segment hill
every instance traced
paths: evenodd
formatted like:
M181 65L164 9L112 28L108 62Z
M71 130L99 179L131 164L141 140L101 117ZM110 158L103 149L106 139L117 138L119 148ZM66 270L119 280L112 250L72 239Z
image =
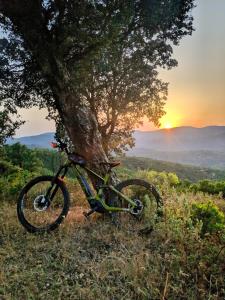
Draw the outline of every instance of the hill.
M188 165L180 164L146 158L136 157L126 157L121 159L123 166L130 170L136 170L140 169L144 170L148 169L153 170L159 172L164 172L162 171L176 173L179 178L183 180L189 180L192 182L194 182L205 179L216 180L225 180L225 171L206 168L202 168Z
M128 152L128 156L135 157L133 156L139 157L143 157L166 161L171 162L182 164L186 164L206 168L211 168L216 169L225 170L225 151L211 151L207 150L189 151L162 151L143 149L137 147L137 148L132 149Z
M31 148L50 148L50 142L54 140L54 132L47 132L49 133L38 134L40 135L28 136L8 139L7 144L9 144L10 145L18 142L27 146Z
M225 170L225 126L211 126L202 128L186 127L180 127L169 129L163 129L155 131L134 131L135 147L126 152L128 156L144 157L154 159L184 164L194 165L203 168L209 168ZM30 136L11 139L7 140L9 144L19 142L33 148L50 148L50 143L54 138L54 133L50 132L34 136Z
M208 168L225 169L225 126L211 126L202 128L186 127L180 127L169 129L164 129L156 131L150 131L146 132L136 131L134 134L136 144L134 148L128 151L127 155L131 156L144 157L178 163L187 164Z
M179 127L168 129L163 129L155 131L135 131L134 136L136 143L136 147L133 149L144 149L162 151L193 151L200 150L221 151L225 151L225 126L209 126L201 128L187 127Z

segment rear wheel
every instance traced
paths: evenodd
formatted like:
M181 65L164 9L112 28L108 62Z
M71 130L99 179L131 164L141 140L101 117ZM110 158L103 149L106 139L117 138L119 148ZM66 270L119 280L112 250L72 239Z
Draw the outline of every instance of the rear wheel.
M68 192L63 182L57 178L53 184L54 177L50 176L40 176L30 181L22 190L19 196L17 207L17 212L20 223L25 227L27 231L34 233L35 232L48 232L53 230L57 228L67 215L69 208L70 201Z
M118 184L115 188L124 195L129 198L133 200L138 206L133 208L125 199L120 196L116 196L116 201L119 207L129 209L129 212L119 212L117 215L117 219L119 222L119 224L132 229L137 226L139 229L148 228L154 227L155 222L157 221L159 217L162 213L162 200L158 192L154 186L147 182L143 180L139 179L129 179L131 180L126 180Z

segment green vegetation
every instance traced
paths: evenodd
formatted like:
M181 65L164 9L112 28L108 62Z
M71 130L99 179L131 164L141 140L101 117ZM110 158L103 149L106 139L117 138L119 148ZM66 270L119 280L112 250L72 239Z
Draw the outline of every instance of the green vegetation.
M176 173L179 178L183 180L188 180L194 182L205 179L214 180L225 180L225 171L220 171L222 170L204 168L181 164L168 162L165 161L155 160L148 158L130 157L122 158L122 163L127 169L136 170L140 169L144 170L148 169L157 171L158 172L164 172L162 171Z
M26 147L26 146L19 143L17 143L10 146L6 145L5 145L2 152L2 157L9 161L12 165L20 167L20 168L31 172L36 171L43 169L43 163L40 156L40 159L35 151L30 149Z
M152 160L145 158L139 158L123 157L121 160L122 164L117 170L118 176L122 179L137 177L145 179L159 187L169 182L170 187L176 187L178 191L190 191L195 193L200 192L216 195L220 194L224 197L225 193L225 173L218 170L204 169L178 164ZM8 199L13 200L25 183L35 176L48 174L50 175L55 174L59 167L65 160L65 155L52 150L42 149L30 149L23 145L17 143L11 146L7 145L0 148L0 189L1 201ZM73 170L71 169L68 174L72 181L73 175ZM215 180L208 180L213 178Z
M202 223L201 233L204 235L207 233L211 233L221 231L225 226L225 218L223 212L219 210L219 208L211 201L210 201L206 203L194 203L192 206L192 213L191 218L196 225L197 221Z
M151 233L140 235L135 227L132 231L127 231L123 228L115 228L109 221L100 216L88 221L80 218L80 205L85 206L81 201L75 187L71 189L72 195L72 205L70 213L58 231L48 235L29 235L18 223L15 206L6 203L1 205L0 216L2 223L0 234L0 298L5 299L95 299L164 299L207 299L223 299L225 295L224 276L225 232L222 228L219 232L213 232L202 238L202 223L192 221L192 204L204 201L207 203L210 198L224 212L224 202L214 197L204 196L198 194L194 195L190 193L179 194L172 188L168 190L161 187L164 196L165 208L164 216Z
M159 189L164 201L164 212L163 217L155 226L153 231L140 233L138 225L132 231L122 226L118 228L114 226L108 218L97 214L89 221L84 219L82 212L88 209L80 190L72 176L66 179L66 183L71 194L71 206L70 213L57 231L47 235L33 235L26 233L17 220L15 200L20 189L30 178L42 173L52 173L58 166L59 154L53 151L43 150L28 150L18 145L13 148L1 149L0 178L1 191L0 212L1 225L0 232L0 299L118 299L224 299L225 295L224 271L225 241L225 203L221 193L210 195L205 191L193 190L193 186L190 182L181 180L174 172L158 172L153 170L133 168L118 168L118 175L121 179L132 177L138 177L152 182ZM14 151L27 153L27 159L33 154L37 162L27 161L21 162L15 159L11 161L10 157ZM134 160L135 167L138 160ZM126 160L131 164L131 159Z
M50 171L45 170L43 162L38 157L35 150L28 149L26 146L17 143L13 145L1 147L0 154L0 201L3 202L7 200L14 201L22 187L32 178L38 175Z
M191 185L190 188L190 189L194 191L194 192L201 191L204 193L208 193L214 195L221 193L225 199L225 181L214 181L206 180L202 180L197 183Z

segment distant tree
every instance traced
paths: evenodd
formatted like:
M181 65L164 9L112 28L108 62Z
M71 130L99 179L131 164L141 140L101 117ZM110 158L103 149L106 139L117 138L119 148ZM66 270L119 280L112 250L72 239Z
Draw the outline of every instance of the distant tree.
M98 162L107 160L102 141L100 130L105 124L98 124L94 109L97 105L95 96L91 102L87 100L87 96L83 92L89 81L94 62L100 63L105 52L115 47L112 60L121 53L122 55L127 54L118 63L123 64L139 56L136 66L143 73L143 67L148 67L153 79L157 78L156 66L170 67L174 65L171 60L172 50L172 44L177 45L182 37L192 32L192 18L190 14L194 0L133 0L129 1L79 0L70 0L66 1L58 0L15 0L11 1L0 0L0 24L6 35L1 41L0 66L1 89L0 97L14 102L18 107L30 107L34 105L48 108L51 116L59 115L76 150L81 152L90 162L91 166L101 171ZM131 94L142 85L143 77L137 79L136 83L132 76L134 70L132 66L123 79L123 85L119 84L119 89L123 88L122 92L130 104L123 105L124 109L128 109L141 94L137 98L126 92L127 79L134 82L129 87ZM125 116L121 119L114 119L113 115L116 111L110 108L111 120L118 125ZM119 106L119 99L117 95L111 103ZM97 78L101 79L98 66L97 71ZM101 97L104 101L108 104L109 98ZM100 101L101 105L100 112L104 107L104 102ZM102 110L107 114L108 108ZM163 94L166 89L162 87ZM112 83L113 76L109 79ZM135 119L135 113L131 118ZM108 64L106 59L104 65Z
M6 145L4 146L5 154L5 158L12 164L21 168L22 169L30 171L36 171L42 167L43 167L43 165L41 161L36 155L35 151L34 151L19 143L16 143L12 145Z
M65 157L58 152L53 150L45 149L33 149L34 153L35 151L35 156L39 159L40 159L43 164L44 168L49 170L50 171L55 174L58 170L61 164L61 163L65 161Z

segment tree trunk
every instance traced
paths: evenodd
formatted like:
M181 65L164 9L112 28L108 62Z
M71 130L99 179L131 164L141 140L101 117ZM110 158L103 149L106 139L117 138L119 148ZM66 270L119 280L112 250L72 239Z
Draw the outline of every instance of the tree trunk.
M106 174L107 170L106 166L100 164L100 162L107 162L108 160L107 156L103 148L101 135L98 129L97 121L93 113L87 103L81 103L81 101L77 101L77 98L72 94L68 94L64 97L61 93L61 97L56 97L59 99L60 107L60 114L63 121L64 125L77 153L81 155L86 159L88 166L99 174L103 176ZM95 189L99 183L93 175L88 174Z

